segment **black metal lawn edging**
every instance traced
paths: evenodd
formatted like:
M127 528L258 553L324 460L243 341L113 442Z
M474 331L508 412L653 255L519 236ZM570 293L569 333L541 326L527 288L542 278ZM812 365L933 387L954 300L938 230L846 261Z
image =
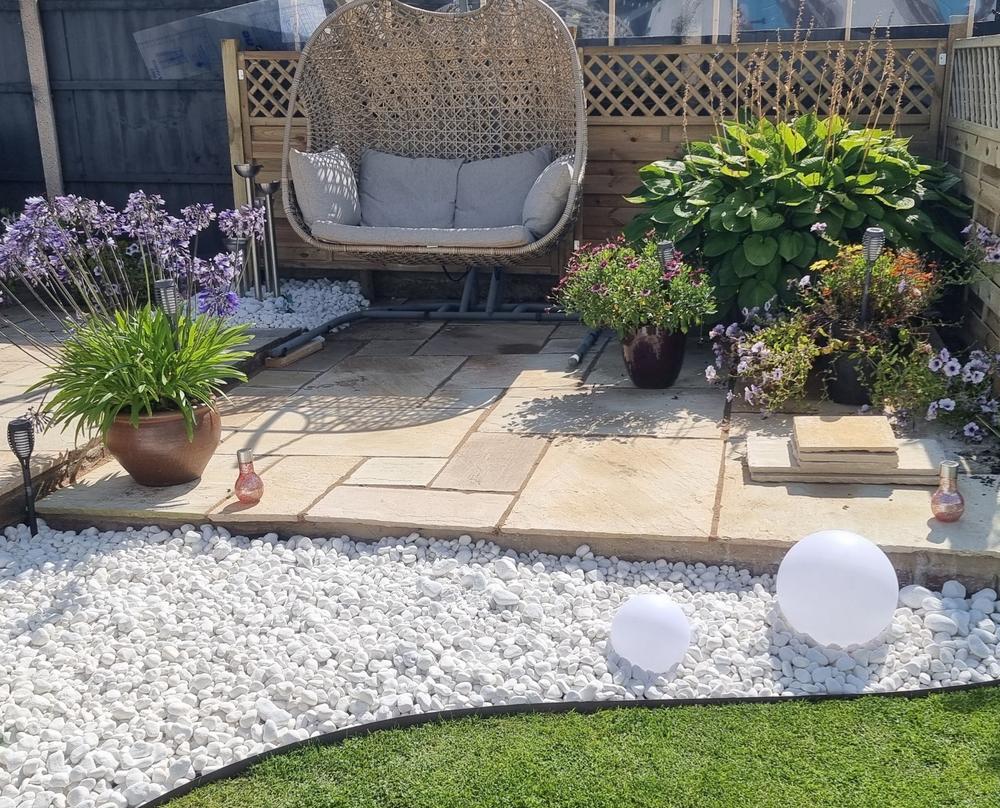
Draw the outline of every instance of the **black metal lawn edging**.
M634 701L613 700L578 702L548 702L463 708L412 714L354 726L287 744L229 764L192 780L143 804L138 808L159 808L201 787L238 776L250 768L271 758L310 746L332 746L383 731L413 728L429 724L454 721L466 718L501 718L529 714L563 714L574 713L588 715L614 709L664 709L752 704L774 704L790 702L819 703L831 701L852 701L864 698L886 698L919 699L936 695L972 691L1000 686L1000 679L948 686L908 690L838 694L808 694L785 696L724 697L638 700Z

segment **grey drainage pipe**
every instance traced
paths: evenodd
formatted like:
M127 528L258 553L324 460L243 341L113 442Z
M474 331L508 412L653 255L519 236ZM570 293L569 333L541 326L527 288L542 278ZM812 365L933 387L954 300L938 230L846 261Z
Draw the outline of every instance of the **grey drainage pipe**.
M843 694L806 694L793 696L721 697L698 699L664 699L633 701L549 702L531 704L499 705L476 708L466 708L408 715L351 727L282 746L227 765L192 780L144 804L139 808L158 808L200 787L241 774L251 767L268 759L307 746L327 746L340 744L347 740L387 730L395 730L471 717L504 717L526 714L563 714L567 713L590 714L615 709L669 709L687 707L745 704L774 704L788 702L852 701L861 698L923 698L933 695L996 687L999 683L995 680L942 687L875 693Z

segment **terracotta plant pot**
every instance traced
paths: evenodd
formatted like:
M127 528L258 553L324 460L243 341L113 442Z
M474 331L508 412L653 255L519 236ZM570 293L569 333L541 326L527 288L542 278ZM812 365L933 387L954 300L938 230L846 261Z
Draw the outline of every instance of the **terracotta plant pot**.
M137 483L154 488L190 482L200 477L219 444L221 435L221 417L215 409L209 406L202 406L195 409L195 426L193 440L189 442L183 417L179 412L157 413L151 416L141 416L138 429L132 426L127 414L118 415L104 440L108 450Z
M655 326L646 326L624 339L622 344L624 360L629 377L637 387L659 389L670 387L677 380L683 364L686 341L686 334L670 332Z

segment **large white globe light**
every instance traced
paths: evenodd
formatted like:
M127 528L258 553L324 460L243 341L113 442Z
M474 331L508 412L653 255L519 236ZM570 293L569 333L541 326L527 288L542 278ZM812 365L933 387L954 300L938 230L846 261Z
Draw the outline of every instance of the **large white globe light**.
M616 653L633 665L655 673L666 673L683 659L690 643L691 631L689 621L679 606L665 594L647 593L631 597L615 613L611 626L611 644Z
M845 647L866 643L878 637L891 623L898 600L899 586L896 574L888 558L876 545L860 535L845 530L825 530L808 535L793 546L782 560L777 576L777 600L783 614L792 629L810 636L819 645Z

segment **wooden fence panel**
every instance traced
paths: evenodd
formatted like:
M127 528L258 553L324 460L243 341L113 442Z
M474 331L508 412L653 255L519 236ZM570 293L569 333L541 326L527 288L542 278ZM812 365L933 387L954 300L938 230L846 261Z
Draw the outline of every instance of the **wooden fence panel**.
M974 202L973 219L996 233L1000 233L1000 35L960 40L954 44L947 127L943 144L948 160L961 174L964 193ZM966 326L969 336L995 350L1000 350L1000 278L983 278L970 289Z
M40 5L66 190L120 204L136 188L162 194L173 209L195 201L207 201L223 207L232 204L230 160L226 139L227 125L222 76L206 80L164 81L151 79L132 36L135 31L177 19L235 5L241 0L41 0ZM31 92L24 53L17 0L0 0L0 175L0 207L17 207L26 195L44 192Z

